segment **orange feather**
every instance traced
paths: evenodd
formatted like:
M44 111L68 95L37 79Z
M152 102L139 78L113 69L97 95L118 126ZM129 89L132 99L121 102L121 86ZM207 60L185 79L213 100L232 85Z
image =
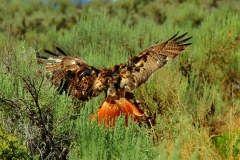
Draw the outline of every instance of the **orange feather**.
M117 99L112 102L109 102L105 100L101 106L99 107L97 115L98 120L98 124L104 123L104 127L109 126L113 128L114 128L116 121L116 117L117 117L121 114L125 116L125 126L128 126L128 118L130 117L134 118L131 120L136 121L137 121L136 115L137 116L142 116L144 115L142 110L139 108L137 103L133 103L124 98L119 98L121 99ZM91 117L91 121L93 121L95 119L95 115L94 113Z

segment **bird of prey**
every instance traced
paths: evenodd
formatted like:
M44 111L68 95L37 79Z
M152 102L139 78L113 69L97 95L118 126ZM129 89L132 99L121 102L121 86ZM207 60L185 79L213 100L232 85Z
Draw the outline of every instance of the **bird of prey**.
M58 86L58 90L60 94L65 92L81 101L85 101L97 96L102 92L104 92L106 97L104 101L99 108L97 114L93 114L91 118L92 120L97 118L99 124L103 122L105 126L115 127L116 117L122 114L125 116L125 125L128 126L128 119L131 115L133 121L137 121L137 116L142 116L144 115L143 111L139 108L139 104L137 101L133 101L134 97L131 91L137 88L148 80L150 76L167 64L168 61L173 59L186 49L185 48L192 44L187 42L191 37L183 39L187 33L179 36L177 32L173 37L162 43L156 42L148 48L143 51L139 55L129 59L127 63L112 66L111 68L105 68L99 69L89 65L81 58L76 56L74 57L68 55L61 49L57 47L58 54L45 49L44 51L48 56L37 54L38 59L46 62L46 67L45 72L50 72L52 81L54 85Z

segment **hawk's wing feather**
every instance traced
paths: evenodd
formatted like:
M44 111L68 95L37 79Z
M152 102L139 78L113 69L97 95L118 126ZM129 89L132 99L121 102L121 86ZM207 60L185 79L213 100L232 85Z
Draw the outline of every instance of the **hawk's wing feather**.
M55 53L48 50L44 50L44 52L56 57L59 56L59 55Z
M97 69L88 65L82 58L78 57L71 57L67 55L64 51L57 47L56 49L62 54L60 55L59 55L48 50L44 50L44 52L48 54L50 56L43 56L39 54L37 54L37 58L39 58L48 61L50 61L46 63L46 67L45 71L51 73L52 80L54 85L59 86L58 90L61 93L65 92L64 91L80 100L88 100L88 99L92 94L92 86L97 76L98 72L100 72L101 71Z
M58 47L55 48L63 55L66 56L68 56L63 50Z
M128 88L131 90L138 87L142 84L146 82L151 75L161 68L166 64L167 64L168 60L173 59L177 56L183 51L184 51L187 46L191 45L191 43L184 43L193 37L191 37L184 39L183 40L184 36L188 33L185 33L177 38L177 33L171 38L163 43L160 44L156 43L145 50L138 56L136 56L129 60L128 65L129 68L128 71L122 73L122 87ZM131 75L129 79L124 78L124 74L126 74L126 72Z

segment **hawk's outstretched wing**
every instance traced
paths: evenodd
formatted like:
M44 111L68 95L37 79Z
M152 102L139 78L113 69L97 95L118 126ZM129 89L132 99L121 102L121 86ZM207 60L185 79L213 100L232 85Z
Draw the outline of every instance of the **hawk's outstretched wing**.
M161 68L166 64L167 64L168 60L174 59L177 56L182 52L184 51L187 46L191 45L191 43L184 43L193 37L191 37L184 39L183 40L184 36L188 33L186 33L180 36L178 38L176 33L172 38L171 38L165 42L160 44L156 43L145 50L138 56L136 56L129 60L128 65L127 64L128 69L123 70L121 74L123 78L121 82L121 86L124 87L128 88L131 90L136 88L147 81L151 75ZM124 78L125 74L129 74L128 79Z
M59 87L58 89L60 93L65 92L79 99L80 100L88 100L93 91L92 90L92 86L100 70L97 69L88 65L82 58L78 57L71 57L67 55L64 51L57 47L58 52L62 54L60 55L59 55L48 50L44 50L44 52L48 54L50 56L44 56L37 54L37 58L48 61L46 64L46 67L45 72L50 72L53 83L55 85Z

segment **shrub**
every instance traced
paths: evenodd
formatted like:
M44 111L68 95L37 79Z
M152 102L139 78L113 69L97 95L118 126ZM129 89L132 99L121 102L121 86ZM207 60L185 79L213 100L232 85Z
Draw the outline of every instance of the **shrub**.
M226 158L234 157L235 158L240 158L240 133L233 133L229 134L225 133L218 137L214 138L214 142L220 153Z
M25 146L22 144L20 144L16 136L9 134L1 127L0 128L0 159L4 159L2 160L9 159L15 160L22 159L28 159L28 152L26 146Z

